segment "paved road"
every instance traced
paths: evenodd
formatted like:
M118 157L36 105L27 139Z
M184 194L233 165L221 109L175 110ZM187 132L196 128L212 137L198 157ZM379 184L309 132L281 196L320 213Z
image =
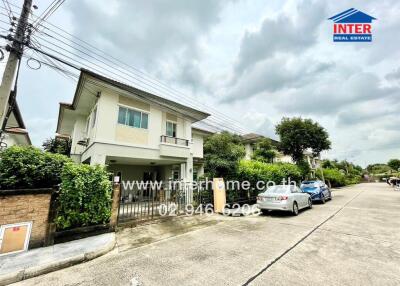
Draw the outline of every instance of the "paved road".
M127 235L135 236L135 232L124 232L120 240L126 242L119 252L112 253L87 263L20 282L19 285L205 285L377 285L400 285L400 192L396 192L384 184L361 184L334 192L334 200L323 205L315 205L313 209L301 212L298 217L280 214L235 218L225 218L217 224L197 229L191 232L132 249L126 248ZM141 237L139 241L146 242L146 238Z

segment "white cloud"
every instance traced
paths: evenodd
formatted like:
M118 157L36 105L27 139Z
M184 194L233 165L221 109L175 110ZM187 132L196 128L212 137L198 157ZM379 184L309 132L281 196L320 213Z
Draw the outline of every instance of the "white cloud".
M397 118L399 91L399 41L396 37L400 24L399 16L400 3L394 0L380 1L353 0L351 6L374 16L379 19L373 23L374 39L372 43L332 43L332 24L327 18L351 7L344 1L285 1L273 0L266 2L261 0L207 1L87 1L66 1L52 18L53 22L88 42L122 60L160 78L176 88L194 96L200 101L210 106L216 106L228 115L243 123L250 132L255 131L272 136L275 124L284 116L297 116L310 117L320 122L329 131L333 144L333 150L327 155L342 158L351 158L363 164L386 160L391 156L400 156L395 147L400 123ZM45 138L54 135L59 101L72 101L75 85L51 70L44 68L36 72L27 69L23 63L18 97L24 117L35 144L40 145Z

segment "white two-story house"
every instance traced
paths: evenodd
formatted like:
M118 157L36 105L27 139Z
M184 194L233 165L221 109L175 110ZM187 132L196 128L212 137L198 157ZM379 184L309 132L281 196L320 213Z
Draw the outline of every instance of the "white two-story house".
M72 139L71 158L80 163L107 165L108 169L123 180L153 181L182 180L190 182L193 178L202 174L203 142L203 137L208 135L208 131L192 128L192 124L208 117L208 113L198 110L110 79L87 70L82 70L73 100L71 104L60 103L57 131L58 136L67 136Z

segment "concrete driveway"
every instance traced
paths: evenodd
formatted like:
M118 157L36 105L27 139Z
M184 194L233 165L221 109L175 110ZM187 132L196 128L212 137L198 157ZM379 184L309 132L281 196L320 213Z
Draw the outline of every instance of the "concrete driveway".
M214 285L400 285L400 192L395 192L388 185L371 183L354 186L335 191L333 200L323 205L315 205L312 210L302 211L298 217L281 214L232 218L215 215L207 218L188 219L177 222L178 227L173 230L165 231L166 225L150 226L123 231L119 235L119 247L114 252L92 261L66 269L21 282L18 285Z

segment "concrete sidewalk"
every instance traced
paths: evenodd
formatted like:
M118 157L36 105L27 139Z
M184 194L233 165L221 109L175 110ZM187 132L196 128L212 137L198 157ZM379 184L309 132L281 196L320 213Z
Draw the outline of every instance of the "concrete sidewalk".
M110 251L114 248L116 242L115 233L107 233L101 235L90 237L52 246L34 249L26 252L4 256L0 257L0 285L5 285L23 280L54 271L76 264L96 258Z

